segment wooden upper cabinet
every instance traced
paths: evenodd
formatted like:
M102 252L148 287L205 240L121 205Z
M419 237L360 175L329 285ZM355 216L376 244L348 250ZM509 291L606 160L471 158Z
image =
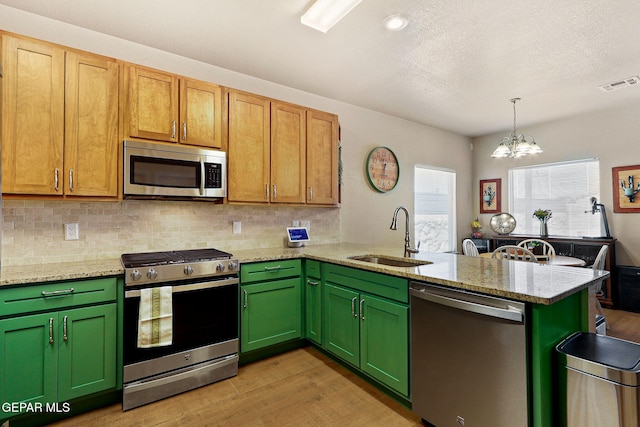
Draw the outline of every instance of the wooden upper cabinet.
M64 111L64 50L53 45L2 35L2 64L3 68L2 89L2 189L3 193L50 195L62 195Z
M298 203L302 204L305 202L306 162L306 111L303 107L271 101L271 196L270 201L274 203Z
M234 201L260 203L268 203L270 196L270 100L259 96L234 91L230 91L228 97L228 126L229 130L228 139L228 201Z
M128 98L127 102L128 114L126 114L128 135L132 137L173 142L178 142L178 77L175 75L132 65L127 65L128 73Z
M337 206L339 201L338 190L339 161L338 156L338 117L332 114L308 109L307 113L306 180L307 187L306 198L307 204L318 205L330 205Z
M179 139L181 143L216 148L222 148L222 103L221 99L222 93L221 87L214 84L188 79L180 79L180 118Z
M82 196L117 197L118 175L118 94L119 66L115 61L93 55L73 52L67 52L66 61L65 96L66 96L65 117L64 170L65 194Z

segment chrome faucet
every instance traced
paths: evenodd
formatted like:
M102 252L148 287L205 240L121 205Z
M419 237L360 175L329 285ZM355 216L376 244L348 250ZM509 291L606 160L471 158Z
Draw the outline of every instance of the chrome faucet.
M397 230L397 219L399 211L402 210L404 211L406 219L405 236L404 253L404 257L411 257L411 254L418 254L419 250L420 243L418 242L417 248L411 248L410 236L409 213L407 209L403 206L399 206L399 207L395 209L393 216L392 221L390 228L392 230Z

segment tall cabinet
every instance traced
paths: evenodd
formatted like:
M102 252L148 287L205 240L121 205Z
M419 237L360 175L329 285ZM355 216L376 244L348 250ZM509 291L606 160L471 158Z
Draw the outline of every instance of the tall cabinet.
M53 196L84 196L117 197L118 87L118 64L112 59L65 49L52 44L4 34L2 38L2 167L3 173L2 192L9 194L27 194Z

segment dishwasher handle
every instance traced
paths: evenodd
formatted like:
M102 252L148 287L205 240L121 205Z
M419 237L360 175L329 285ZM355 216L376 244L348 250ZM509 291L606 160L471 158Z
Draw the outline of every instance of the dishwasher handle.
M416 289L412 287L409 290L411 296L428 301L453 308L466 311L522 323L524 322L524 307L520 308L507 302L506 308L497 307L492 305L470 300L464 298L466 293L455 291L448 291L437 288L437 292L433 292L426 288ZM473 294L473 298L480 301L485 297ZM491 300L499 300L496 298L486 297L487 301Z

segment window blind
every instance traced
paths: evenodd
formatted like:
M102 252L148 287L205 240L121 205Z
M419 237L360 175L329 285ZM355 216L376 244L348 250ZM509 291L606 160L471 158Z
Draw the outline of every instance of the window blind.
M599 199L599 161L595 159L523 167L509 170L509 212L515 217L517 225L514 234L539 234L540 222L532 216L535 209L552 210L552 217L548 222L549 235L573 237L593 236L602 236L600 228L601 220L599 213L592 216L590 198L594 196Z

